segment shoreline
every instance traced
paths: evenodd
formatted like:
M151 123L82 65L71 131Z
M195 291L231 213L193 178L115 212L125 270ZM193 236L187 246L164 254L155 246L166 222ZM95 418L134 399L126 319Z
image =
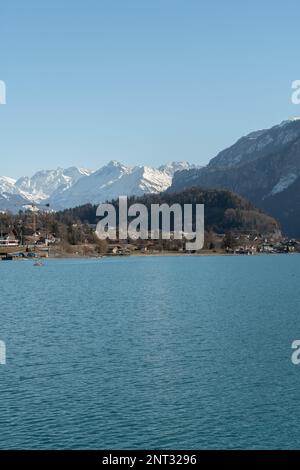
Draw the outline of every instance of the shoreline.
M69 255L64 254L60 256L49 256L48 258L44 258L46 262L46 260L73 259L83 260L85 259L90 260L113 259L129 258L148 257L214 257L218 256L227 257L246 257L269 256L296 255L299 255L300 253L296 252L292 253L257 253L250 255L243 254L225 253L220 252L212 253L208 252L200 253L195 253L187 254L189 253L166 252L162 252L160 253L136 253L129 255L104 255L96 257L97 256L91 256Z
M130 254L94 254L72 253L61 251L54 252L54 250L49 253L36 251L34 256L30 257L24 256L14 257L13 254L9 261L33 261L44 260L42 261L61 259L65 260L69 259L72 260L101 260L105 258L110 259L116 258L121 259L119 258L158 257L220 257L218 256L227 257L245 257L278 255L295 255L300 254L298 251L284 252L264 252L242 253L230 253L220 250L201 250L200 252L192 253L173 251L149 252L132 251ZM6 258L0 258L0 261L6 261Z

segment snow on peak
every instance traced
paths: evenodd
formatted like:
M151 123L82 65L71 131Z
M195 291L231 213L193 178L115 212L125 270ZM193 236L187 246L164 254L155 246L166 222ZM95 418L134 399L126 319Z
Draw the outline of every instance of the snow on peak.
M140 176L140 180L138 186L143 193L158 193L164 191L170 187L172 183L172 179L171 175L166 172L162 171L158 169L147 166L142 167L142 172Z
M10 193L14 193L15 191L15 186L16 180L15 180L12 178L4 176L0 176L0 193L6 193L4 192Z
M153 193L159 193L166 190L171 186L174 172L192 167L188 162L173 162L163 166L156 168L149 166L127 166L113 159L106 165L94 172L86 178L82 178L64 192L59 191L55 193L49 198L49 202L53 208L60 209L90 203L97 204L109 200L115 199L122 195L132 196Z
M229 168L261 158L276 151L281 151L286 145L291 143L296 139L300 137L300 126L293 124L299 121L300 118L292 118L283 122L270 128L252 132L249 134L241 138L234 144L228 148L222 151L214 158L210 161L209 166L211 168Z
M119 162L116 160L112 160L105 166L112 167L122 167L123 165Z
M10 177L4 176L0 176L0 180L6 181L9 185L10 184L14 185L16 182L16 180Z
M64 191L73 185L81 178L88 175L76 167L71 167L66 169L60 168L53 170L40 170L31 177L21 177L16 183L16 187L22 196L35 203L39 203L49 198L56 190Z
M295 122L300 121L300 117L292 117L288 119L283 121L277 126L275 126L275 128L278 127L285 127L290 124Z
M191 165L189 162L185 161L182 161L178 162L171 162L161 166L159 168L160 171L163 171L172 176L174 175L176 171L180 171L192 169L197 167L195 165Z
M93 172L94 171L86 168L78 168L78 169L81 174L81 175L86 176L90 176Z
M159 193L171 187L174 172L196 167L186 162L172 162L157 168L149 166L137 166L133 167L127 166L113 159L107 164L95 171L88 170L83 168L71 167L66 169L60 168L53 170L40 170L31 177L21 177L16 181L10 178L0 177L0 194L15 194L24 202L44 205L49 203L54 210L58 210L88 203L98 203L117 198L121 195L142 195L146 193Z

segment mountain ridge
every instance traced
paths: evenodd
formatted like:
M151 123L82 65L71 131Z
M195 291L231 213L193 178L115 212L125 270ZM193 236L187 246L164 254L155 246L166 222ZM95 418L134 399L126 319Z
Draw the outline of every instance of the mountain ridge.
M157 168L149 166L127 166L115 160L111 160L108 164L95 171L82 168L72 167L64 169L60 167L54 170L40 170L31 177L24 176L16 180L9 177L0 177L0 210L4 211L17 212L33 205L42 207L49 206L54 210L59 210L87 203L98 203L123 195L141 195L145 193L158 193L167 189L172 183L174 173L182 169L189 169L195 167L187 162L172 162Z
M293 118L269 129L253 132L243 137L212 159L207 166L201 169L186 170L178 174L175 173L172 184L168 191L179 191L191 187L225 189L235 192L248 199L258 207L268 212L279 220L285 233L294 237L300 237L300 227L293 220L300 218L300 191L290 191L293 186L300 188L300 118Z

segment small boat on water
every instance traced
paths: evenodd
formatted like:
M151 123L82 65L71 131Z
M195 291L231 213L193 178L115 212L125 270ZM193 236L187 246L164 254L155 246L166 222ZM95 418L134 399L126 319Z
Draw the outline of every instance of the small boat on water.
M44 263L40 262L42 261L38 261L34 263L33 266L45 266Z

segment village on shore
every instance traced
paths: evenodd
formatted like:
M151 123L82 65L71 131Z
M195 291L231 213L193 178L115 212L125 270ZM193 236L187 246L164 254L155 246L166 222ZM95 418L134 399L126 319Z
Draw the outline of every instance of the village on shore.
M229 233L223 234L205 233L205 244L203 249L196 252L185 251L185 240L173 240L172 235L170 240L124 240L126 241L99 240L95 237L88 236L73 244L61 239L54 233L47 233L44 229L36 228L32 233L21 240L14 230L0 233L0 261L42 258L72 258L81 257L95 258L105 256L115 256L181 254L214 255L218 254L237 255L280 254L296 253L300 252L300 241L295 239L268 237L253 233ZM87 232L89 236L96 228L89 224L80 226L81 233ZM77 224L73 224L72 230L78 229Z

